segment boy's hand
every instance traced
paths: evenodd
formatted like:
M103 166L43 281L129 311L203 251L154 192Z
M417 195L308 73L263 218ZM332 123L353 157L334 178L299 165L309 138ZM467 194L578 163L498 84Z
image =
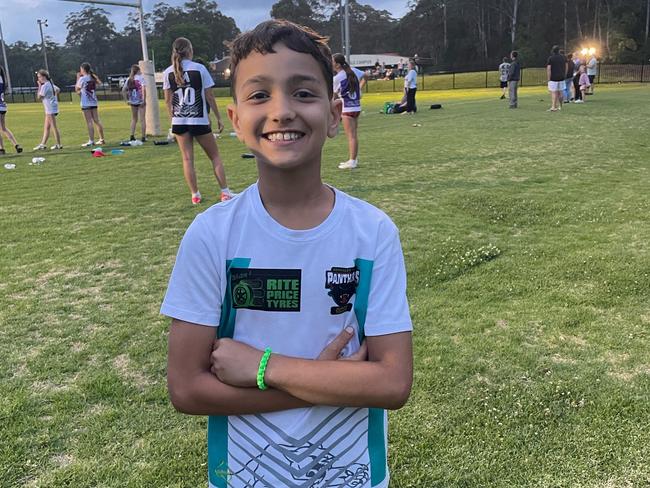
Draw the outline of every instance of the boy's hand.
M245 387L257 387L257 373L263 352L245 344L234 340L225 338L214 341L210 359L211 363L211 372L222 382L232 386ZM368 354L366 340L362 342L360 349L349 357L341 357L341 352L354 335L354 329L346 327L334 340L325 347L316 360L337 360L366 361Z
M354 334L354 329L350 327L347 327L324 348L316 360L336 360L341 359L363 361L367 359L367 348L365 340L363 342L359 350L352 355L346 358L341 358L341 353Z
M257 387L257 374L260 362L263 352L245 344L231 339L225 338L214 341L211 357L211 371L222 382L232 386L241 387Z

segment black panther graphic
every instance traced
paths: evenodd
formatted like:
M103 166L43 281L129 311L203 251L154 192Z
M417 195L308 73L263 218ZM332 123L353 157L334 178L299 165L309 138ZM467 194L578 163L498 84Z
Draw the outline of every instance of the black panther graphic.
M330 314L335 315L350 311L352 308L351 300L356 291L359 281L359 270L355 267L348 268L334 267L326 273L326 282L325 287L330 290L328 294L334 301L337 306L330 309Z

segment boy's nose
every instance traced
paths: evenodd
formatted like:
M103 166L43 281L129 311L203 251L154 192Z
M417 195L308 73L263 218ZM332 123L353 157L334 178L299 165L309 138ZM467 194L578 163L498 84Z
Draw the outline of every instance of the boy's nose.
M272 103L272 107L271 116L274 121L282 124L290 121L295 118L295 112L292 106L291 99L286 96L276 96Z

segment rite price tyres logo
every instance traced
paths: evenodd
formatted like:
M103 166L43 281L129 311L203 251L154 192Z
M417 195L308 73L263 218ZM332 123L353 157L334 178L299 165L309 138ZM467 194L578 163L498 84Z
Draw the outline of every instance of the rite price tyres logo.
M265 311L300 312L301 280L301 270L289 269L266 269L244 268L231 268L230 290L233 304L233 308Z

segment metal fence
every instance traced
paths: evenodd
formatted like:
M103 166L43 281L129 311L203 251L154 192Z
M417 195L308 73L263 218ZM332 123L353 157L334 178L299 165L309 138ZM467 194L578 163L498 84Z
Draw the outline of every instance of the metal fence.
M486 88L498 88L500 83L498 70L453 71L423 73L418 76L418 90L440 90ZM595 82L601 84L630 83L643 83L650 82L650 65L604 64L600 64ZM403 78L398 77L390 80L380 79L369 79L363 90L369 93L396 92L403 92ZM542 86L547 84L546 67L522 68L520 86ZM11 93L5 93L5 100L10 103L37 102L37 87L14 87ZM100 87L97 91L98 99L102 101L111 100L122 100L122 94L118 89L107 87ZM74 91L74 87L63 87L59 97L60 102L71 102L80 100L78 96ZM215 95L220 96L229 96L231 91L228 83L221 80L215 87ZM163 98L162 88L157 87L159 100Z

